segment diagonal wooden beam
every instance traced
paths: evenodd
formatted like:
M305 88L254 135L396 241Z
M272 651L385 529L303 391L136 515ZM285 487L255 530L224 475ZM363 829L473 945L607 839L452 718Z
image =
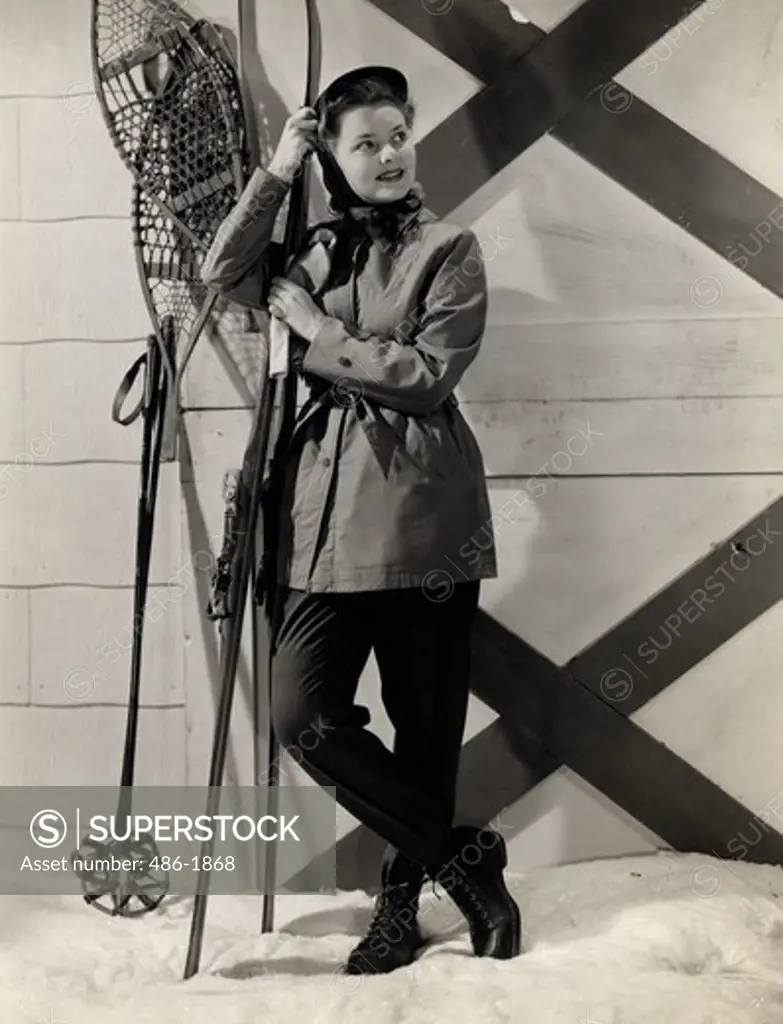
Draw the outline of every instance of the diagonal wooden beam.
M501 0L459 3L441 17L428 14L421 5L395 0L370 0L374 5L490 85L424 139L420 147L421 179L432 184L427 205L445 217L546 132L719 255L719 277L706 298L695 293L694 302L718 299L728 280L742 273L783 298L783 198L608 77L598 82L589 96L584 91L587 71L561 88L572 93L533 111L530 106L554 72L544 59L549 42L571 22L572 15L549 35L536 26L514 24ZM539 92L531 91L526 99L515 99L531 79L540 80ZM584 54L571 53L575 64L584 61L591 47L586 39ZM559 42L561 51L571 49L571 32ZM505 79L520 75L517 90L509 89ZM568 101L572 105L558 122L557 114ZM444 161L443 153L459 154L459 160ZM503 132L495 134L496 121L503 121ZM561 89L560 83L553 83L550 91Z
M721 544L569 662L565 668L587 687L629 716L781 600L783 596L783 497L775 502Z
M731 840L747 831L753 813L672 751L630 720L626 715L484 613L475 627L473 691L500 715L511 729L528 736L676 849L733 856ZM783 833L768 828L746 854L753 862L783 864Z
M627 718L783 599L783 497L740 528L561 669L481 611L474 632L473 692L501 716L513 740L523 737L569 767L676 848L696 849L729 857L737 856L729 843L752 823L753 814ZM782 836L773 830L764 840L764 855L780 863ZM656 785L647 790L647 770L638 766L655 765ZM619 762L629 769L619 781L612 778ZM709 805L712 823L705 822L700 811ZM584 697L587 692L606 710L600 711ZM627 721L627 731L605 711ZM612 762L606 751L614 751L619 759ZM677 795L669 809L666 804L673 792ZM698 813L688 817L688 809L698 806ZM517 800L528 790L520 789Z
M730 841L749 827L754 814L631 721L628 717L783 599L783 499L778 499L573 659L562 670L481 611L475 628L473 692L502 717L512 737L524 736L588 781L674 847L735 857ZM773 829L764 839L763 852L753 854L780 864L783 853L783 836ZM701 813L709 806L710 823ZM613 777L622 764L621 779ZM602 710L585 698L588 693Z
M587 97L635 59L705 0L659 0L653 5L644 0L586 0L574 12L430 133L419 144L419 161L423 180L433 184L429 205L440 216L454 209L581 104Z
M482 82L487 83L514 64L545 37L546 33L531 23L518 23L513 20L507 6L500 0L484 0L474 3L458 0L439 16L436 5L404 0L368 0L378 9Z
M701 242L721 258L716 263L718 272L710 294L693 293L694 303L716 306L724 290L743 273L779 297L783 297L783 200L779 195L617 84L617 92L594 94L552 130L553 137ZM622 113L613 113L604 106L610 94L614 103L628 103Z
M732 857L737 854L728 843L751 824L753 814L627 718L751 623L783 599L783 499L779 499L729 537L561 669L481 611L475 628L473 692L501 715L512 737L523 735L584 778L676 848L695 849ZM780 863L783 836L774 830L764 838L763 856ZM613 779L619 762L625 766L622 779ZM655 765L654 787L644 766ZM705 822L701 810L709 805L712 822ZM588 692L604 711L585 699ZM618 725L618 718L627 721L628 730ZM613 762L607 751L614 751L619 759Z

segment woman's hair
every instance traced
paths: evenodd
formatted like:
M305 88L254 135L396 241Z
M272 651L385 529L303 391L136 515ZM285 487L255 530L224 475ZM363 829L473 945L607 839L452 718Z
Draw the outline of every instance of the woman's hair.
M326 104L321 120L320 133L322 139L333 141L339 136L341 117L347 112L358 107L390 104L396 107L402 112L407 126L411 129L415 115L415 105L412 100L402 101L385 80L375 77L369 76L357 80L349 85L333 100Z

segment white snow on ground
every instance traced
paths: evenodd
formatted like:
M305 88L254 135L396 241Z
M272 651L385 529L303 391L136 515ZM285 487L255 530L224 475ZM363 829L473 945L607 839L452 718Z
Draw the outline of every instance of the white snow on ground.
M512 962L473 958L465 925L446 894L437 900L428 888L422 901L421 926L434 940L416 964L385 976L349 977L336 972L369 918L371 899L362 892L325 896L283 896L276 899L276 932L259 935L261 900L254 897L211 897L200 975L182 982L192 900L170 897L156 912L134 920L108 917L87 906L79 897L0 897L0 1023L5 1024L316 1024L462 1024L783 1024L783 869L688 854L661 853L588 862L507 875L523 914L527 953Z

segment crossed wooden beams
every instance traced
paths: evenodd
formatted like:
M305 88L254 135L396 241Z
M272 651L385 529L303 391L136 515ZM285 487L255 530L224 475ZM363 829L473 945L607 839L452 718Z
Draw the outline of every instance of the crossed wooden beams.
M783 597L783 497L561 669L483 611L475 625L472 691L499 715L499 719L463 746L457 812L461 819L486 822L564 764L675 848L736 858L738 849L751 861L783 863L783 833L753 826L754 814L628 717ZM783 206L778 196L612 80L615 76L704 2L696 0L586 0L548 35L533 25L514 23L503 0L458 0L440 16L409 0L368 0L487 85L421 141L418 158L421 180L428 182L428 206L445 217L547 132L716 252L724 260L758 232L766 242L757 254L734 268L783 297ZM375 887L382 840L361 826L337 843L337 886L343 889ZM289 881L290 892L305 880L304 874Z

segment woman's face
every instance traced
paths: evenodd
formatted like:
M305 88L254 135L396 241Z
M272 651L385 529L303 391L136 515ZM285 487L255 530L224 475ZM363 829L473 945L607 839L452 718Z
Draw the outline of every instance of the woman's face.
M333 153L349 185L364 201L376 203L390 202L405 196L414 183L416 167L415 148L402 111L394 105L384 104L351 109L342 115L339 135L332 145Z

